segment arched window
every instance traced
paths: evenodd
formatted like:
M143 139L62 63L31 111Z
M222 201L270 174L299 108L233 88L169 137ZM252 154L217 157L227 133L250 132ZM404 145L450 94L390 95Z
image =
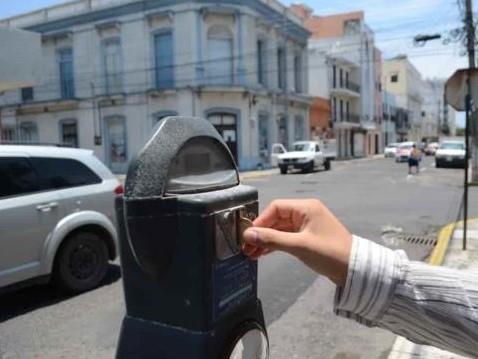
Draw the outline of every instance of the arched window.
M207 77L210 84L225 85L233 84L233 36L229 29L225 26L218 26L212 26L208 31L208 47Z

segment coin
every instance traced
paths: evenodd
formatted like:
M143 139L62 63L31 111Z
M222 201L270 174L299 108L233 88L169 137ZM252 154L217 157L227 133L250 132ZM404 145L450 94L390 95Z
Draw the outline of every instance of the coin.
M253 222L248 218L244 217L239 217L239 224L238 229L239 227L238 239L238 243L241 248L244 243L243 235L245 231L249 228L253 226Z

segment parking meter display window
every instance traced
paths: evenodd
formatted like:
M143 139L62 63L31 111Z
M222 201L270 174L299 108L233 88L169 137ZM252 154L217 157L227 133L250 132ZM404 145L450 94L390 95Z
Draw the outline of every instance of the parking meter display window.
M198 137L190 140L184 145L173 160L169 170L168 182L166 190L166 194L179 194L194 193L215 190L235 186L239 184L236 168L230 157L224 151L222 145L213 138L202 137Z

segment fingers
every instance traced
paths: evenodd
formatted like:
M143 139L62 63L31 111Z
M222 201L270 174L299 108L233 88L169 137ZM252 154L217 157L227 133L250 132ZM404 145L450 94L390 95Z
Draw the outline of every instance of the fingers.
M246 244L268 250L279 250L291 253L295 251L301 245L300 234L279 231L274 229L258 227L253 227L248 229L244 233L244 240ZM248 252L252 255L253 253L251 248Z
M283 200L276 200L272 202L254 222L254 226L278 229L283 231L294 232L298 231L302 228L304 223L307 219L308 215L312 208L318 205L320 201L314 200L306 200L287 199Z

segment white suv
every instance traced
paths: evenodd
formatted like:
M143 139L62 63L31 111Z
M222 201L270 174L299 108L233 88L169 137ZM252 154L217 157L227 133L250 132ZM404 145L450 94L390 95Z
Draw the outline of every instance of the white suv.
M7 289L32 282L44 282L52 278L56 283L69 292L82 292L96 287L104 278L108 268L108 261L117 258L117 238L114 199L123 193L123 189L116 177L88 150L33 146L19 146L1 145L0 150L0 289Z

